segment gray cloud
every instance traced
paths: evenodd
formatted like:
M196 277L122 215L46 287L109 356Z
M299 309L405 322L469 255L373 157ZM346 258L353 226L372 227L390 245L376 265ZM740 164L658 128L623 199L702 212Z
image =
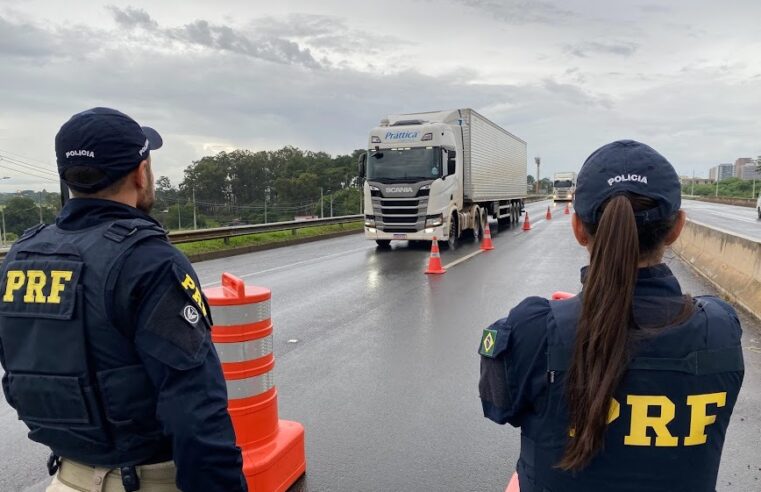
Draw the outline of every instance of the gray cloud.
M576 16L574 12L560 8L553 4L545 1L507 0L455 0L456 2L483 12L491 17L510 24L522 24L531 23L550 24L554 25Z
M566 46L564 50L568 53L578 57L585 58L595 54L609 54L626 57L633 55L639 47L637 43L620 41L618 42L585 42Z
M320 68L321 64L313 57L309 49L301 48L298 43L275 36L258 36L254 33L224 25L213 24L206 20L197 20L181 27L171 28L160 27L144 10L131 8L121 9L111 5L109 9L118 26L124 29L132 29L139 27L150 30L159 39L192 46L198 46L218 51L235 53L241 55L277 63L296 64L311 68Z
M106 8L112 12L113 18L120 27L131 29L137 28L152 29L158 27L157 22L153 20L147 12L142 9L138 9L128 6L122 9L112 5Z
M23 22L14 23L7 19L0 17L0 55L12 57L33 58L48 57L61 52L61 47L55 35L29 23Z

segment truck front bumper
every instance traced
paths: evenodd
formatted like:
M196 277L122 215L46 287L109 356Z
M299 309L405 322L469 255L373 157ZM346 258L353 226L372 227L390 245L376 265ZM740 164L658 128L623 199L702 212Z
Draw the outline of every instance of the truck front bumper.
M413 233L394 233L381 231L376 228L369 227L365 227L365 236L367 239L378 240L417 240L432 241L435 236L439 240L448 240L448 229L442 225L437 227L429 228Z

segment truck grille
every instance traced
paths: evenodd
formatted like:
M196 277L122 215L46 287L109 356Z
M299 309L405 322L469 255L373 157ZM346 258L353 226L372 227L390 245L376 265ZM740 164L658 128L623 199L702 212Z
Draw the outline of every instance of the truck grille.
M376 223L376 227L380 230L385 232L402 233L413 233L423 230L425 224L425 220L428 203L428 196L419 196L416 197L404 198L395 197L391 198L385 198L381 196L372 196L373 207Z

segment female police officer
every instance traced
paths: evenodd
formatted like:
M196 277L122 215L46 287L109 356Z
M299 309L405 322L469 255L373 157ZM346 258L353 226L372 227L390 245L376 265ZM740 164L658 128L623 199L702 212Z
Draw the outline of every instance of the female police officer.
M679 178L669 162L649 146L631 140L614 142L598 149L586 160L579 174L572 221L575 238L590 251L590 264L582 270L583 292L568 301L551 301L536 297L528 298L483 333L480 346L481 362L480 394L485 416L496 422L521 427L521 449L517 469L522 492L624 491L714 491L725 433L742 381L744 371L740 344L741 330L734 308L714 297L685 297L670 269L660 262L665 248L677 239L685 222Z

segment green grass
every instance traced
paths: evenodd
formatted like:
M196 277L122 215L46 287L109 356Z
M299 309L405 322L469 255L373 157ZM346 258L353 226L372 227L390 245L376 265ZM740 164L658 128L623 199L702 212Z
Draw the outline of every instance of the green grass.
M323 226L317 226L285 231L262 233L248 235L229 238L227 245L222 239L207 240L189 243L183 243L175 246L187 255L191 255L215 251L231 249L255 245L267 245L285 242L301 238L318 236L338 232L350 230L361 230L363 226L362 222L351 223Z

